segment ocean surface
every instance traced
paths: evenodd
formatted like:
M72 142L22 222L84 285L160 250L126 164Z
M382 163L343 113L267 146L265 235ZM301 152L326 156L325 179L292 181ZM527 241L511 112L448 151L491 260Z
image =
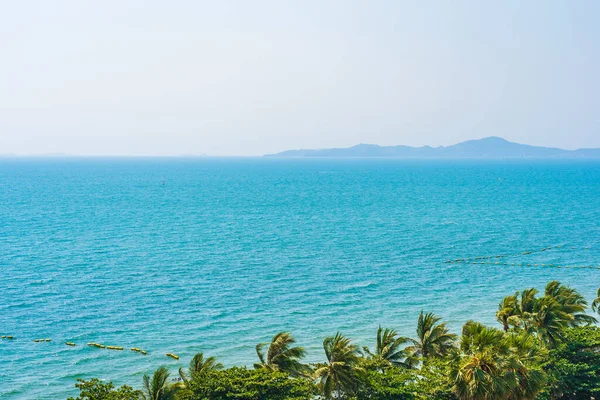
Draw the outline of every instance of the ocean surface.
M291 331L308 350L308 361L323 361L322 340L340 330L361 345L373 346L378 325L396 328L402 335L413 336L419 311L424 310L441 315L456 333L469 318L497 326L494 313L502 297L529 286L541 287L554 278L578 289L591 301L600 284L600 161L546 161L353 160L244 158L218 159L209 158L67 159L0 159L0 335L14 335L15 340L0 340L0 399L62 399L75 394L75 378L99 378L140 387L143 374L165 364L174 372L200 350L217 357L227 365L251 365L256 359L254 346L282 330ZM124 351L103 350L86 346L87 341L125 347ZM129 350L132 346L147 350L147 356ZM179 360L165 357L167 351L181 356ZM51 338L51 342L35 343L39 338ZM77 343L76 347L65 346L65 340Z

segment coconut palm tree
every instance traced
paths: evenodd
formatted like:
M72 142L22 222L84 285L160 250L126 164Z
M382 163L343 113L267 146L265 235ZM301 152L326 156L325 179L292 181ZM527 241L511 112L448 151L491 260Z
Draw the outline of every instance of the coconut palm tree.
M502 323L504 331L508 331L511 327L517 329L526 328L527 322L532 315L537 300L536 296L538 292L536 288L529 288L520 292L516 292L514 295L505 297L499 305L499 309L496 315L498 321Z
M582 295L573 288L563 285L558 281L551 281L546 285L545 292L545 296L554 298L561 306L563 312L573 317L569 326L576 326L595 323L598 321L595 318L585 313L588 303Z
M260 361L261 362L254 365L256 369L260 369L275 370L285 372L291 375L300 375L308 371L308 367L299 361L305 356L305 349L302 347L294 347L292 346L296 341L290 332L280 332L273 337L270 343L261 343L256 346L256 352ZM267 351L263 350L268 346Z
M386 367L395 366L407 366L404 360L406 357L406 351L400 347L410 341L409 339L398 335L394 329L379 327L377 332L376 347L374 352L371 352L367 347L363 347L363 349L368 356L378 364Z
M528 316L532 313L536 303L537 299L538 290L534 288L529 288L524 290L521 293L519 305L519 315L522 319L526 320Z
M505 332L511 327L517 330L522 329L537 336L539 340L551 346L563 338L564 329L570 326L577 326L596 322L595 318L585 314L587 303L584 298L575 290L556 281L551 281L547 285L543 296L538 298L536 289L530 288L514 295L505 297L500 304L499 309L496 315L499 322L502 322Z
M338 332L335 336L326 338L323 343L323 347L326 355L327 361L324 365L319 366L315 371L315 377L318 383L319 389L326 399L330 399L335 391L337 395L337 400L341 399L342 393L353 387L357 374L362 372L361 368L357 366L360 358L358 346L351 343L351 340L342 335Z
M497 313L497 319L501 321L506 332L506 326L510 326L516 330L523 330L532 334L536 335L541 342L551 345L562 338L562 331L569 326L575 317L564 311L562 306L554 296L550 295L537 298L536 296L538 292L535 288L529 288L520 293L518 292L513 296L509 296L503 299L501 303L501 307ZM549 288L548 292L552 293L553 288Z
M514 325L516 322L514 319L514 317L519 315L519 299L518 301L519 292L518 292L511 296L507 296L500 302L498 310L496 314L497 319L503 326L505 332L510 329L510 325Z
M450 333L445 323L439 323L442 319L436 316L432 313L425 314L421 312L418 319L417 328L417 339L409 339L414 344L406 349L409 355L406 362L411 366L415 366L421 358L425 359L429 357L442 357L449 354L452 349L457 338L455 334Z
M525 325L526 331L536 335L540 341L551 347L557 342L563 340L565 329L569 327L575 318L564 311L562 306L552 297L545 296L538 299L532 312L527 318Z
M597 296L594 300L592 304L592 310L598 312L596 313L600 314L600 287L597 292Z
M186 374L182 367L179 368L179 374L185 386L187 387L189 380L189 376L193 376L197 374L203 374L215 370L219 370L223 368L223 364L217 362L216 357L209 357L205 359L203 353L199 352L194 356L190 362L188 371Z
M165 366L162 366L153 373L152 380L148 375L144 374L143 379L143 388L142 399L147 400L170 400L175 399L176 394L180 388L178 385L173 385L169 384L168 379L170 374L168 370Z
M546 375L538 366L544 354L533 337L524 331L506 333L498 329L486 327L473 321L468 321L463 328L460 347L461 352L452 364L451 377L454 383L454 391L459 399L480 400L498 400L502 399L519 400L534 399L546 382Z

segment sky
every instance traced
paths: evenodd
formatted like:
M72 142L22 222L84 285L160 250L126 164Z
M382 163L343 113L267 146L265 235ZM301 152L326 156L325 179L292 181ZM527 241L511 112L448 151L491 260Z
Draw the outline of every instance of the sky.
M497 135L520 143L567 148L600 147L600 2L593 0L565 1L485 1L313 0L291 1L110 0L0 1L0 154L145 155L259 155L288 149L346 147L361 143L446 146L465 140Z

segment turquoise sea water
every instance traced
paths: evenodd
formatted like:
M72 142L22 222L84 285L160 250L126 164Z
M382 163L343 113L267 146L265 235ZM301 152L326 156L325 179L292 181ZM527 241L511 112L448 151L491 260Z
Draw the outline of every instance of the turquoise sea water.
M339 330L363 345L373 345L377 325L394 327L403 335L413 335L419 310L432 311L444 317L456 332L468 318L495 325L494 311L502 297L524 287L543 287L548 280L558 279L579 289L590 301L600 282L600 163L588 161L431 161L363 160L203 159L0 159L0 335L15 335L15 341L0 340L0 399L61 399L73 394L74 379L96 377L139 387L142 375L164 363L174 371L198 351L217 356L227 365L251 365L255 360L254 346L282 330L290 330L308 350L309 361L322 360L321 340ZM449 259L508 254L487 264L444 263ZM122 352L86 347L87 341L126 347ZM128 350L130 346L148 350L147 357ZM165 357L166 351L181 355L179 361ZM33 343L36 338L52 338L51 343ZM76 341L77 347L64 346L64 341ZM540 264L562 265L561 269Z

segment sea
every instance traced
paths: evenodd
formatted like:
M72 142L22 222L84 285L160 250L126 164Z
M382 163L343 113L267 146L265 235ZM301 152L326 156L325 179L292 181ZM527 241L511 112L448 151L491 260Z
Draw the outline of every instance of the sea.
M324 361L323 340L339 331L361 346L373 346L378 326L395 328L401 335L414 337L419 312L435 312L458 334L465 321L476 320L500 328L494 314L502 297L531 286L542 290L548 281L558 280L577 289L591 302L600 284L600 160L418 160L372 159L193 158L7 158L0 160L0 333L14 339L0 339L0 399L63 399L76 394L76 378L96 378L141 388L142 377L164 364L175 374L197 352L216 357L227 366L249 366L257 361L255 346L281 331L289 331L308 352L306 362ZM89 347L89 342L124 347L122 351ZM146 356L130 348L146 350ZM165 353L178 354L178 361Z

